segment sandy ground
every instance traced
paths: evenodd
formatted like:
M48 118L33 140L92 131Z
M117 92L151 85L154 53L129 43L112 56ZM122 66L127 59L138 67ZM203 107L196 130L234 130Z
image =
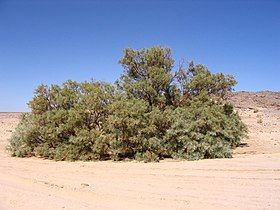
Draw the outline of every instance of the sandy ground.
M245 108L239 107L238 111L250 130L249 138L243 141L243 146L234 150L234 158L196 161L179 161L165 160L158 163L118 162L107 161L99 162L58 162L34 158L11 158L4 149L8 139L18 122L18 113L0 113L0 210L11 209L280 209L280 110L276 108L253 107Z

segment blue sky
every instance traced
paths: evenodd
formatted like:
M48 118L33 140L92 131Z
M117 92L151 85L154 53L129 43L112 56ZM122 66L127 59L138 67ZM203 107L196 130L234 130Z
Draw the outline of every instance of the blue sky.
M60 84L67 79L82 81L92 78L113 82L121 75L122 69L118 62L124 48L128 47L135 48L150 47L154 45L160 45L172 48L174 58L178 61L183 58L204 64L214 72L222 72L234 75L238 81L237 90L247 90L251 91L268 90L280 91L280 1L276 0L253 1L243 0L184 1L180 0L144 0L140 1L116 0L79 0L0 0L0 111L24 111L28 110L26 103L31 99L36 86L42 83L47 84L56 83Z

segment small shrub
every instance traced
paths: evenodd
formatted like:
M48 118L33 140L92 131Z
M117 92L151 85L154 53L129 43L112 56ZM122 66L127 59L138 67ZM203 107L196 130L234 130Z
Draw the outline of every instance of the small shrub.
M257 120L258 118L257 123L262 124L263 123L263 119L261 115L257 115Z
M253 111L253 113L258 113L259 111L256 107Z

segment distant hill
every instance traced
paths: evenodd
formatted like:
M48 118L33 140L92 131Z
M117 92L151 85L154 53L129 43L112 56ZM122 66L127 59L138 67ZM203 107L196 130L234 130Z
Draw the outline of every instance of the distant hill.
M239 91L241 92L235 92L231 93L228 97L230 101L234 104L236 108L257 108L255 107L264 108L273 108L280 109L280 92L264 91L259 92L255 92Z

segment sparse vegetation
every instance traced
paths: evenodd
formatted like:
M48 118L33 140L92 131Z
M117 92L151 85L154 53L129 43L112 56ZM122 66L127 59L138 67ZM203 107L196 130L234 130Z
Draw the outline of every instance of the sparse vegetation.
M262 124L263 122L263 117L261 115L257 115L257 123Z
M140 50L126 49L120 63L124 68L124 73L115 84L111 84L95 81L78 83L73 81L67 81L62 86L54 85L49 86L41 85L36 89L34 98L28 103L32 111L24 115L10 141L9 149L13 155L18 157L35 156L58 160L103 160L108 159L121 160L126 158L149 161L157 161L165 157L180 158L191 160L207 158L218 158L231 157L232 148L237 146L246 134L247 130L230 103L225 102L224 96L229 92L236 83L233 77L221 73L213 74L204 65L196 65L191 61L187 67L181 66L177 71L173 71L174 61L169 48L154 47Z
M259 111L259 109L255 108L254 107L253 113L258 113Z

